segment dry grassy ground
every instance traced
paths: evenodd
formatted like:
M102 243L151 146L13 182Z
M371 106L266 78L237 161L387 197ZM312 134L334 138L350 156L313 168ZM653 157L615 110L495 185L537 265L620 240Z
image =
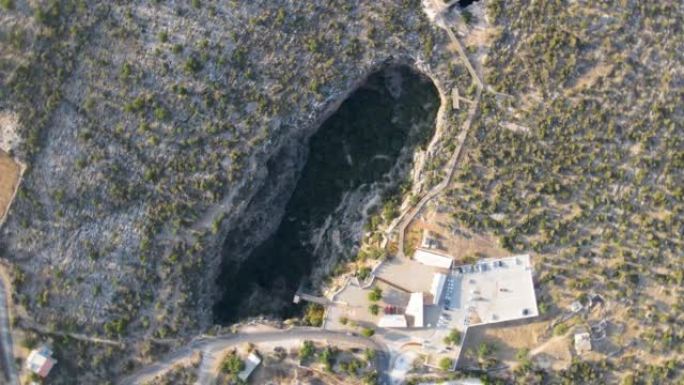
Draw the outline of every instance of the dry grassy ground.
M6 153L0 150L0 220L2 220L9 209L10 204L19 181L21 172L20 166Z
M499 362L515 367L518 361L516 355L520 349L527 349L534 351L535 355L544 353L553 357L554 366L568 366L571 358L569 349L570 343L568 338L551 339L542 343L541 339L548 325L548 321L538 321L530 323L518 323L486 326L470 328L464 345L464 355L465 359L462 364L466 366L475 364L469 352L475 352L482 343L490 344L495 347L494 355Z

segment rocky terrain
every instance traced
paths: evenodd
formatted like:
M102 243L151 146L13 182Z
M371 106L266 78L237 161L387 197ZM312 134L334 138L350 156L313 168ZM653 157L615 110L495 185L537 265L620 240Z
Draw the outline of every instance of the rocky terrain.
M606 304L597 315L583 317L558 327L568 329L568 324L588 328L608 324L614 331L604 341L594 342L595 356L573 360L571 366L552 374L530 364L516 374L516 383L650 384L682 382L682 308L684 209L684 91L683 26L684 10L681 2L563 2L487 1L487 18L497 27L485 65L485 82L501 94L485 94L480 119L471 132L464 164L451 191L441 199L451 215L453 229L496 235L500 246L511 252L535 252L540 263L535 267L539 275L538 302L547 319L566 310L573 301L585 304L598 293Z
M75 0L0 0L0 132L18 136L2 148L29 167L0 234L0 257L11 264L15 301L21 308L17 326L28 331L26 346L49 334L61 363L53 375L55 383L101 383L134 367L181 340L210 329L224 242L230 234L245 234L229 257L238 262L276 229L306 152L306 140L371 73L389 64L407 64L431 77L443 99L436 134L427 149L414 155L413 193L434 184L453 144L455 126L442 123L457 118L447 97L455 86L466 99L476 94L465 66L453 61L446 34L428 20L419 1L148 1L90 2ZM480 111L467 139L463 166L438 206L451 214L454 230L495 237L505 250L537 252L541 313L559 314L561 305L599 293L613 305L600 317L622 332L603 342L611 348L556 372L529 362L508 374L512 383L656 384L682 382L682 252L684 179L682 37L684 10L678 1L646 2L623 0L611 2L484 0L452 21L485 84ZM338 261L328 260L315 271L319 279L327 275ZM341 227L355 228L366 218L347 217ZM376 245L381 230L369 225L367 237ZM479 361L484 370L495 360ZM333 235L324 248L336 243Z
M463 79L436 48L447 40L426 20L418 1L246 2L140 2L4 1L0 21L2 52L0 64L0 112L17 116L20 140L12 153L29 166L0 238L2 258L12 262L16 301L25 311L18 324L116 339L142 341L133 348L150 353L149 341L194 335L212 324L211 306L216 297L215 279L226 234L237 229L249 229L233 257L238 260L276 228L287 195L293 189L305 140L369 74L388 63L406 63L428 74L442 90ZM93 358L83 346L70 348L82 352L73 360L86 376L106 376L105 372L84 369L102 366L103 357ZM115 365L105 369L115 373L122 369ZM444 144L435 141L430 154Z

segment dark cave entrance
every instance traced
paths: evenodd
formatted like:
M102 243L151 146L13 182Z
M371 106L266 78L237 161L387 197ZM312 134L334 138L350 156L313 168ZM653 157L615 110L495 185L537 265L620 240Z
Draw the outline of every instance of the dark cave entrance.
M475 2L479 2L481 0L460 0L456 3L458 4L459 8L463 9L469 6Z
M286 318L298 315L302 308L292 304L293 294L308 278L317 259L310 241L312 230L320 227L328 216L334 213L341 201L344 193L382 180L396 163L402 149L407 145L416 146L426 144L434 133L434 123L440 102L438 93L431 80L406 66L390 66L371 75L363 85L353 92L308 140L308 155L296 185L285 207L285 212L276 231L263 242L255 247L242 263L231 261L233 238L240 234L229 234L224 244L222 268L216 283L223 294L214 307L215 321L220 324L229 324L251 316L266 315ZM389 89L390 77L399 73L401 90L398 96ZM429 122L430 130L422 130L417 136L412 130L418 122Z

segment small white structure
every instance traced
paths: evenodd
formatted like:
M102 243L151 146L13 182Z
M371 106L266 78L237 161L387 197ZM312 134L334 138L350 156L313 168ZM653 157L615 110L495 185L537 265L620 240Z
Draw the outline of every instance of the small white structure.
M438 304L442 294L445 284L447 278L445 274L439 273L435 273L431 284L430 293L433 298L433 304Z
M574 301L570 306L570 310L575 313L576 313L582 310L583 306L582 305L579 301Z
M382 316L379 321L378 324L379 327L388 328L404 328L408 327L407 322L405 315L399 314L388 314Z
M576 333L574 336L574 343L575 349L578 354L582 354L591 351L592 349L590 333L586 332Z
M242 381L246 381L254 370L259 366L262 360L255 352L251 352L245 361L245 368L237 375Z
M417 249L414 255L414 259L419 262L425 265L446 269L450 269L454 260L449 256L438 254L429 250L421 249Z
M413 317L413 327L421 328L424 327L424 309L423 292L415 292L411 294L406 309L405 314Z
M40 348L32 350L29 355L26 362L26 368L32 372L45 379L57 361L51 357L53 353L49 348L45 346L41 346Z

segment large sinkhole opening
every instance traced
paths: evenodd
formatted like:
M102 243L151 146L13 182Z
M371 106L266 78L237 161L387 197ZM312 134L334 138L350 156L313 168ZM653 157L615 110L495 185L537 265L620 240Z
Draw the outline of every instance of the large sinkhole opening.
M405 66L390 66L371 75L363 85L353 92L308 140L308 156L293 191L285 191L281 194L291 194L282 217L276 231L260 244L255 246L247 258L238 260L234 258L236 239L226 239L223 254L223 263L217 283L223 294L214 307L215 321L221 324L233 323L248 317L262 315L287 318L298 315L302 308L291 303L295 292L308 280L317 261L323 258L320 249L312 241L312 235L328 221L339 214L339 208L346 193L373 190L367 186L391 186L396 174L389 178L389 172L397 169L398 160L410 161L410 155L417 146L425 146L434 133L436 115L439 104L439 95L433 83L426 77ZM399 179L408 177L408 167L405 172ZM227 237L240 237L239 233Z

